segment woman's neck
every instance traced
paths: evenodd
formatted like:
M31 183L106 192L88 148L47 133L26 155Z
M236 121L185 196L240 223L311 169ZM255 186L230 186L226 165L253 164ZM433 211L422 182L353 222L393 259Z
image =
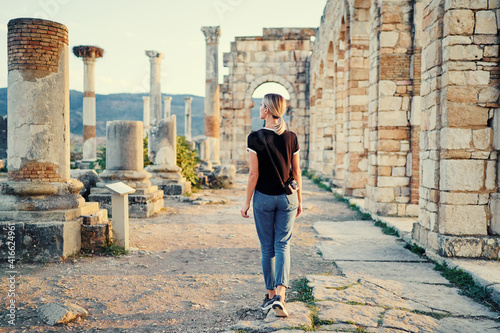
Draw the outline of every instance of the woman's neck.
M274 129L275 125L277 125L279 120L280 119L275 119L272 117L265 119L265 128Z

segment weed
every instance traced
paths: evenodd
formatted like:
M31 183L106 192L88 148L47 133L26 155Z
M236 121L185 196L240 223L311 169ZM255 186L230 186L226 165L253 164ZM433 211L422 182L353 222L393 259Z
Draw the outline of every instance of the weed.
M452 317L454 315L449 314L432 312L428 312L416 310L409 311L417 314L429 316L438 320L448 317Z
M113 243L110 243L106 245L102 247L101 246L102 252L105 255L116 257L117 257L121 255L126 255L130 252L124 248L117 245Z
M302 302L309 304L313 304L314 300L312 293L313 288L309 287L307 279L304 277L298 280L294 280L292 283L292 290L296 291L297 295L292 297L291 301L295 301Z
M467 296L471 298L475 301L484 304L488 306L496 312L500 312L500 307L494 303L491 298L491 294L488 289L477 284L476 283L470 274L456 267L452 269L448 267L446 263L440 264L435 262L435 266L434 270L441 272L441 275L447 279L455 286L460 289L460 293Z
M406 244L405 247L407 249L411 251L411 252L416 254L422 257L425 256L426 251L425 250L425 249L417 245L418 244L412 243L414 244Z
M398 237L400 236L398 231L393 227L390 227L385 223L379 220L376 220L374 224L382 229L382 231L384 234L391 235Z

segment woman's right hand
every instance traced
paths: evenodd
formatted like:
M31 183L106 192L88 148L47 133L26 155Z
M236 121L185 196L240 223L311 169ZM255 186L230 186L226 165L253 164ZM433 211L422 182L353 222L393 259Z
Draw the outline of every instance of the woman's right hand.
M247 218L249 217L248 213L249 207L250 209L250 205L249 203L245 203L245 204L241 210L240 212L242 217Z

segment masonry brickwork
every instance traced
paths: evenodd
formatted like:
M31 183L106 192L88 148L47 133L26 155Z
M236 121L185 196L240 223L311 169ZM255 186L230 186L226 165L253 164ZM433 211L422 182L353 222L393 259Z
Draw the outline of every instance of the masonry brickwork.
M492 1L457 2L441 0L348 1L328 0L309 61L309 107L306 112L309 118L309 169L329 179L347 195L365 198L365 208L375 215L406 216L418 217L418 223L414 224L413 237L418 243L445 256L498 258L500 247L500 201L497 151L500 146L499 85L499 49L498 27L500 5Z

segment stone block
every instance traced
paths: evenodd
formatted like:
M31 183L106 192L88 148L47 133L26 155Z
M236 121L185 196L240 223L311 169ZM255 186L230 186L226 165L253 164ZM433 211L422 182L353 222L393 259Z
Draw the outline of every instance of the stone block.
M438 252L441 256L448 257L458 257L473 258L477 258L481 257L482 253L482 243L480 238L474 237L456 237L445 235L439 235L438 240Z
M488 109L480 106L461 103L450 102L446 105L444 121L444 126L451 127L461 127L478 126L482 126L486 127L488 120Z
M400 34L396 31L382 31L380 34L380 46L383 47L395 47L398 41L399 35Z
M402 102L402 97L382 96L379 100L379 110L382 111L396 111L401 110Z
M444 36L453 35L472 35L474 31L474 13L472 10L462 9L454 9L446 12L444 16L444 22L443 26L444 30Z
M395 197L393 188L374 188L374 201L387 203L394 202Z
M491 195L490 206L490 213L492 217L489 229L490 234L496 235L500 235L500 193L492 193Z
M439 233L443 234L460 236L471 235L487 235L487 217L486 206L478 205L440 205L439 218Z
M500 91L497 86L490 86L480 91L479 96L479 102L482 103L499 103Z
M468 71L466 77L469 85L485 85L489 84L490 80L490 72L488 71L483 71L479 70L475 71Z
M440 194L440 201L442 204L457 205L477 205L478 203L478 199L479 197L477 193L472 193L448 192L442 191Z
M441 136L440 144L442 149L471 149L472 134L472 130L468 129L454 128L444 127L440 132L440 138Z
M408 186L409 184L409 178L407 177L377 177L377 183L379 187L401 187Z
M490 46L485 46L484 51L484 57L493 58L495 58L499 56L499 46L497 45L492 45Z
M387 154L379 153L377 156L377 165L382 166L389 166L393 167L402 166L406 166L406 155L397 154Z
M495 13L492 11L478 11L476 13L475 34L490 34L497 35L498 31L497 30L497 25Z
M472 133L473 142L474 148L480 149L481 150L485 150L489 148L490 148L492 137L493 132L491 128L483 128L485 129L477 130L473 130Z
M105 246L111 242L111 229L108 223L104 224L88 225L82 225L81 237L82 245L82 250L96 252L100 251L103 246Z
M444 60L480 60L483 56L483 52L481 48L477 45L469 45L465 46L461 45L455 45L453 46L449 46L449 58L445 57L444 56Z
M476 88L469 86L458 86L452 85L454 86L448 86L445 90L446 96L448 101L464 103L478 103L478 94Z
M439 178L438 173L438 162L434 160L429 159L425 159L421 161L422 165L422 185L428 188L433 189L437 189L438 187Z
M485 189L491 191L495 189L496 188L497 172L497 162L495 161L486 161L486 174L485 185Z
M379 126L408 126L408 116L406 111L386 111L384 112L380 112L379 115Z
M478 191L484 186L485 163L480 160L440 160L440 189L447 191Z

